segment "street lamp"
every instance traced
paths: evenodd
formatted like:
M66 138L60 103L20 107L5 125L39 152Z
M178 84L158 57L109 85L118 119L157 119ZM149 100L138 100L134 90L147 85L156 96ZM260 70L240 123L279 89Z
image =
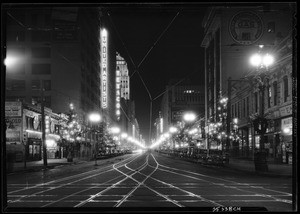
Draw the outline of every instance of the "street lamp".
M264 118L264 94L265 86L263 80L265 73L264 71L267 71L269 66L273 64L274 60L273 56L267 53L264 56L262 53L263 46L260 46L260 48L259 53L255 54L250 58L250 62L252 66L256 67L256 68L259 72L259 74L255 77L258 81L258 86L260 94L260 118ZM266 158L266 154L264 150L265 143L264 141L264 137L266 129L266 124L261 119L260 124L261 127L260 132L260 137L259 152L256 153L254 158L255 166L256 171L268 171L268 167Z
M192 122L196 119L196 115L192 112L188 112L186 113L185 113L183 117L184 121L188 122Z
M89 121L92 123L99 123L101 121L101 117L100 114L96 113L91 113L89 116ZM94 148L94 156L95 164L93 165L97 166L97 152L96 143L95 141Z

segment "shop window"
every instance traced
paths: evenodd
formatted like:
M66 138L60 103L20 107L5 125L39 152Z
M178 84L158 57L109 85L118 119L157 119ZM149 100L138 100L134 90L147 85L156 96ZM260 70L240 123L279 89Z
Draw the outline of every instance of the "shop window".
M34 118L26 116L25 115L26 125L26 129L33 130L34 128L33 129L34 125L33 127Z

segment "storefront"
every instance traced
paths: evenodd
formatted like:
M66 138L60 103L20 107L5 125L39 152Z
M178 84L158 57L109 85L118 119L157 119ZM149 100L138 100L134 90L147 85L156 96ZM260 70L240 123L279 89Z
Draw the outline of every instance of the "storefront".
M281 163L292 164L293 158L293 149L292 130L292 117L288 117L288 118L281 119L281 127L282 131L281 140L282 161L283 162Z

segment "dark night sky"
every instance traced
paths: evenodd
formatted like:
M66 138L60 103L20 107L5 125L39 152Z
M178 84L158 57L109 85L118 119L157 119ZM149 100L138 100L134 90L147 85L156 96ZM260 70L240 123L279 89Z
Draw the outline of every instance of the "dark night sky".
M137 67L157 40L158 41L151 51L140 66L138 70L150 93L153 101L153 108L152 125L158 113L162 96L156 99L154 99L164 91L169 79L190 77L195 84L204 84L204 54L201 45L203 35L202 20L206 10L206 6L199 4L177 6L173 5L143 5L123 7L111 7L106 9L110 15L109 22L112 28L111 35L118 51L126 60L129 66L129 74L132 75L135 70L133 63ZM149 138L150 114L150 97L137 72L131 78L131 98L136 102L136 114L140 127L141 133L147 142ZM166 32L164 32L178 12L180 12ZM158 39L164 31L162 38Z

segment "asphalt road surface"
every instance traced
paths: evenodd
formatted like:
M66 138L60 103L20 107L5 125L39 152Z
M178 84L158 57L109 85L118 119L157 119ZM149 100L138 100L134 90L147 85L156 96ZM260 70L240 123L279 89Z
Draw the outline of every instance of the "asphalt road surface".
M96 167L91 162L70 166L65 166L44 171L7 175L7 200L9 208L42 208L46 210L70 207L82 209L89 208L127 208L150 207L170 210L175 209L180 211L188 208L203 210L216 211L222 209L232 209L232 211L242 211L247 208L264 207L269 211L292 211L292 180L287 178L273 178L243 173L217 167L207 167L169 157L153 152L143 152L145 153L132 154L108 160Z

